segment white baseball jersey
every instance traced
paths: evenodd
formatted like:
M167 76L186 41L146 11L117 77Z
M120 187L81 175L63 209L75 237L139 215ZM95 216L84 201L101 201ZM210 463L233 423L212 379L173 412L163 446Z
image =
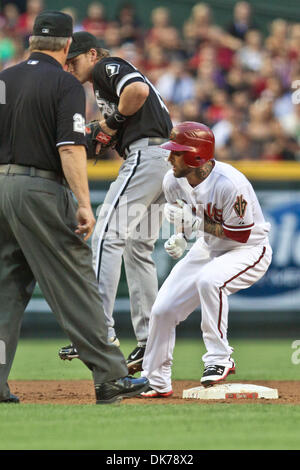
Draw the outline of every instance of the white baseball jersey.
M173 174L173 170L168 171L164 178L163 185L165 195L168 202L175 204L178 198L193 206L196 216L203 217L203 208L210 219L221 224L226 231L240 231L251 230L250 236L247 242L244 244L229 238L221 239L209 234L205 234L204 239L207 247L210 252L223 252L244 246L253 246L265 243L271 225L265 221L261 208L251 184L243 174L229 164L216 161L214 167L208 177L201 183L195 187L191 186L185 177L181 178L176 178Z
M229 306L228 297L238 291L249 287L262 278L271 263L272 251L268 239L270 224L265 222L258 200L250 183L244 175L227 163L215 162L214 167L208 177L200 184L195 187L190 186L186 178L175 178L172 170L166 173L163 184L166 198L169 203L173 204L180 199L193 206L198 216L203 218L203 206L207 215L214 221L222 224L227 237L235 232L251 231L248 240L244 243L228 238L220 238L207 234L199 238L192 248L175 265L160 289L151 313L150 328L143 364L142 375L148 378L153 389L164 394L172 391L171 374L176 326L187 318L197 307L201 306L201 329L206 351L202 358L205 366L215 365L229 367L233 364L231 357L233 349L228 342L227 335Z

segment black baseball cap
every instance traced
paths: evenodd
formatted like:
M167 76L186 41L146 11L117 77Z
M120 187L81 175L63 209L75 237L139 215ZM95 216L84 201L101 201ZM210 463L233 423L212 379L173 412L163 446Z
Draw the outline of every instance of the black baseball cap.
M33 28L33 36L66 37L72 37L73 33L73 21L71 16L62 12L58 11L45 10L38 15L35 20Z
M88 32L84 31L80 31L73 34L73 40L68 53L67 59L71 59L79 55L88 51L93 48L102 48L102 43L95 36Z

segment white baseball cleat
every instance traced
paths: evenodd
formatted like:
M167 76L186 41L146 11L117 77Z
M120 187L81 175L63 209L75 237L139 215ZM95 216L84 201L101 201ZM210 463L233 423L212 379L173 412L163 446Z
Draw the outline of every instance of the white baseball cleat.
M231 366L212 365L206 366L204 370L203 375L200 382L204 387L211 386L221 381L225 380L227 376L231 374L235 374L235 364L233 360Z
M150 387L148 387L148 389L141 393L140 396L142 398L167 398L173 395L173 391L172 390L168 392L159 392L155 390Z

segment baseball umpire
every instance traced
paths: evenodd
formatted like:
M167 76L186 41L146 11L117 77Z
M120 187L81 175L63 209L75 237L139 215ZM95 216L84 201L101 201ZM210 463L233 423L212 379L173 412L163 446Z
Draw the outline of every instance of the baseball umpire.
M118 57L110 57L109 52L101 48L97 39L88 32L79 32L74 34L74 39L68 57L69 71L82 83L90 81L93 85L96 100L103 119L87 125L91 144L89 152L92 158L97 150L97 145L101 144L100 153L112 144L124 159L117 178L111 185L98 218L92 240L93 262L109 330L109 341L119 344L114 327L113 312L123 256L129 291L132 322L137 341L137 346L127 359L129 372L135 372L141 369L148 333L149 320L151 309L157 294L157 278L155 265L152 259L152 254L155 242L159 235L160 219L157 214L165 201L162 189L163 177L170 167L166 160L169 152L158 146L168 138L172 125L167 108L156 89L143 74L128 62ZM77 349L70 345L61 349L59 353L62 359L71 359L78 356ZM151 227L150 233L141 228Z
M111 403L125 397L135 395L137 391L146 387L147 380L128 377L126 362L119 349L107 341L107 327L92 262L91 250L84 241L91 235L95 222L90 202L86 166L85 107L85 96L83 88L76 78L63 70L72 38L72 20L70 16L57 11L46 11L37 16L30 42L31 55L28 60L0 72L2 94L0 108L0 337L2 353L0 363L0 402L18 403L20 399L11 393L7 381L17 346L23 313L30 299L37 281L46 299L62 328L78 350L82 360L92 372L95 385L96 403ZM77 200L77 206L72 196L71 189Z

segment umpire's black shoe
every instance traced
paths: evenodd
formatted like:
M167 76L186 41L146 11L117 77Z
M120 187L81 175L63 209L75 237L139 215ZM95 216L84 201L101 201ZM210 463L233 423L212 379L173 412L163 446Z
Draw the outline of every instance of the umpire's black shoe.
M67 360L65 359L71 360L75 358L79 358L79 355L77 350L74 345L71 344L67 346L61 348L58 353L59 357L63 360Z
M12 394L10 394L10 395L7 399L3 400L0 400L0 403L12 403L16 404L20 403L20 399L16 396Z
M149 382L147 378L143 377L139 378L135 378L128 376L123 378L97 385L95 385L96 400L96 404L110 404L115 402L119 402L122 398L131 397L138 395L149 387Z
M129 355L126 362L128 368L129 374L134 374L140 371L142 371L142 364L145 352L146 346L137 346Z

